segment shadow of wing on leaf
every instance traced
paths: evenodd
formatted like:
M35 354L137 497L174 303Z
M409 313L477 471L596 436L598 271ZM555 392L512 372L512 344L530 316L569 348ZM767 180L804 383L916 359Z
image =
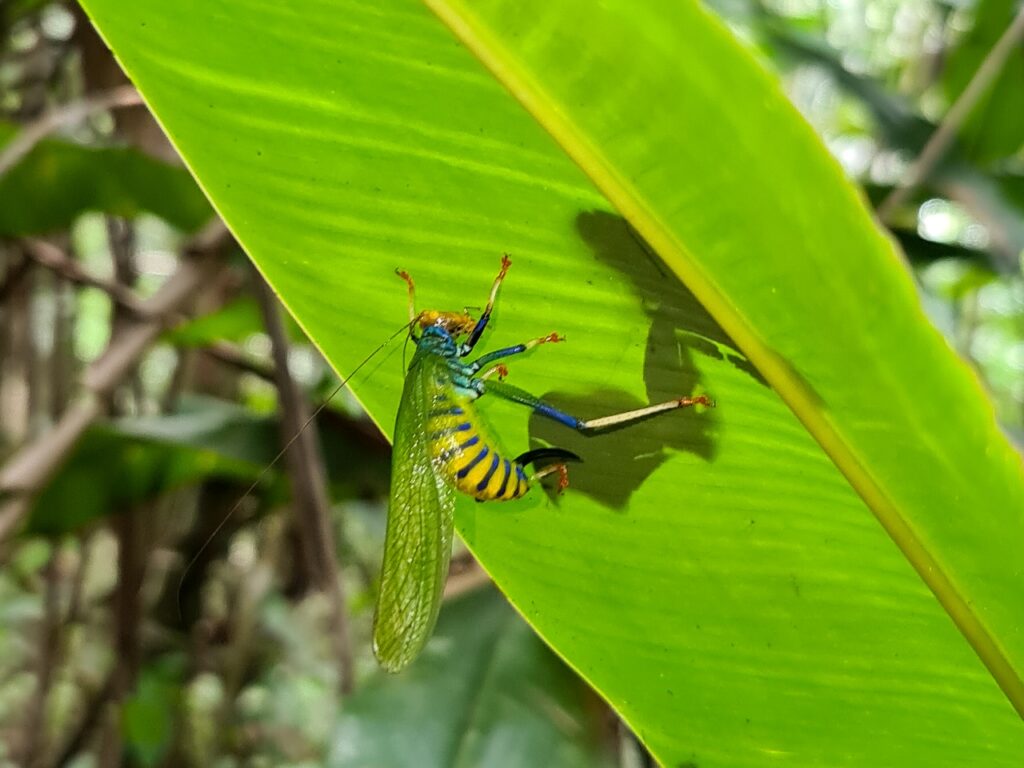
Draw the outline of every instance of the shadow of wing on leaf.
M623 390L605 389L583 395L548 392L543 398L569 413L583 417L599 416L633 409L683 396L706 392L696 360L701 356L727 362L767 387L765 381L693 295L674 275L668 272L647 245L622 217L603 211L579 212L574 225L599 262L616 269L624 277L624 285L635 294L650 321L646 340L643 376L647 398L645 402ZM597 440L573 433L534 414L530 422L531 445L558 445L581 455L585 463L572 469L572 487L613 509L624 509L632 493L675 451L687 451L709 462L715 460L717 415L712 409L698 412L687 409L618 430Z

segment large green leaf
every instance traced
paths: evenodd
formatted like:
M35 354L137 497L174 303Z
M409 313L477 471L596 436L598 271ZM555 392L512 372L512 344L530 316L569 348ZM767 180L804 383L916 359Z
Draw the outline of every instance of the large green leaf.
M332 737L332 748L327 764L335 768L475 768L532 768L539 766L594 768L613 764L603 746L601 715L585 686L549 651L494 591L487 588L445 603L434 638L406 676L396 677L380 672L346 704Z
M693 4L486 2L438 9L544 125L537 125L424 8L411 1L309 3L86 0L85 5L233 231L328 359L344 374L405 321L405 289L391 272L399 265L414 273L423 307L481 305L503 250L514 259L486 345L491 348L559 329L569 340L511 362L514 383L590 414L701 389L719 401L716 411L679 413L608 437L577 442L504 403L479 405L511 450L548 437L585 457L567 496L553 502L540 493L510 506L459 504L458 530L528 621L619 709L664 763L743 766L783 758L793 765L1017 763L1024 744L1024 728L946 612L950 610L1010 693L1019 691L1024 645L1020 564L1024 501L1020 462L997 431L980 389L928 325L894 251L809 128L721 25ZM397 343L360 372L353 385L373 416L389 431L403 380ZM672 273L647 252L597 189L548 137L546 127L654 247ZM896 548L839 470L848 476L903 549ZM941 606L914 572L916 566L943 600Z

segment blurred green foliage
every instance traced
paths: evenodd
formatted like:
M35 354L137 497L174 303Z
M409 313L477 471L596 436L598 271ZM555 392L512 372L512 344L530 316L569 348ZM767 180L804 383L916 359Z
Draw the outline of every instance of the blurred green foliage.
M57 140L45 140L39 144L11 170L0 178L0 235L25 235L46 233L69 228L77 217L87 211L100 211L126 218L133 218L141 212L153 213L184 232L194 232L211 218L212 212L208 202L184 168L173 167L128 148L83 146ZM0 147L17 136L17 128L9 123L0 123Z

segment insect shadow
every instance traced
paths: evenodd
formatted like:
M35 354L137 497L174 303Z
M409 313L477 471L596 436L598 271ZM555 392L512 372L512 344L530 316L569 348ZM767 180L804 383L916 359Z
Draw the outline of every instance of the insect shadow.
M664 267L645 242L622 217L603 211L580 211L575 220L575 227L598 261L617 270L626 278L624 282L638 297L651 322L645 344L644 375L646 402L620 389L604 389L582 395L553 391L545 393L542 398L567 412L585 416L624 411L686 395L705 392L715 399L716 393L704 387L695 361L698 355L727 361L767 387L763 378L737 349L733 342L685 286ZM634 491L675 451L687 451L711 463L715 458L719 409L730 405L720 401L717 409L687 410L622 428L601 441L570 432L535 413L529 423L531 445L555 444L581 455L584 463L571 466L572 488L613 509L624 509Z

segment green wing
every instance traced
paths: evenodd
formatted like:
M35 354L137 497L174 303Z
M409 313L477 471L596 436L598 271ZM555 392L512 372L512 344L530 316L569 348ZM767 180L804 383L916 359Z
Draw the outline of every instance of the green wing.
M396 421L388 517L381 580L374 622L374 652L381 666L392 672L398 672L417 656L428 640L437 618L451 554L453 524L454 490L436 471L431 457L426 425L436 378L448 373L431 358L427 357L413 362L407 375Z

